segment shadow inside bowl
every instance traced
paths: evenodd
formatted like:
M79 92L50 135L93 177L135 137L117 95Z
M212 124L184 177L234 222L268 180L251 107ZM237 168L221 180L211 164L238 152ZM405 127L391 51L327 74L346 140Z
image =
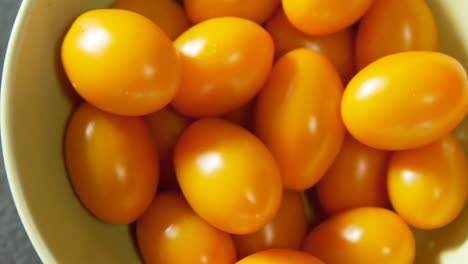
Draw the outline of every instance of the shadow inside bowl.
M468 221L468 207L465 207L461 214L452 223L445 227L440 229L428 231L422 230L415 230L414 232L417 239L417 250L416 263L433 264L441 264L445 254L449 253L454 250L457 250L465 244L468 238L468 225L466 224ZM447 263L453 263L452 261Z
M76 91L73 87L68 78L63 67L61 59L61 52L62 42L67 32L64 32L62 36L55 42L54 67L57 79L59 83L60 90L65 98L69 101L73 110L82 103L85 101L81 97ZM71 26L71 22L70 24L67 28Z
M417 240L416 259L416 263L427 264L452 263L467 263L468 249L468 205L464 209L454 221L447 226L439 229L427 231L419 230L414 231ZM438 25L441 43L441 51L459 60L467 70L468 68L468 29L460 17L466 17L467 4L459 5L464 1L452 0L426 0L431 9ZM468 153L468 118L465 118L464 122L453 132L461 142L466 152Z
M457 0L447 0L443 1L439 0L426 0L431 9L435 17L439 32L439 36L441 44L441 51L458 59L467 70L468 68L468 48L467 43L468 35L468 30L466 27L462 27L460 16L462 17L466 16L466 3L464 6L460 6L460 10L455 9L461 1ZM453 2L453 4L448 4L445 2Z

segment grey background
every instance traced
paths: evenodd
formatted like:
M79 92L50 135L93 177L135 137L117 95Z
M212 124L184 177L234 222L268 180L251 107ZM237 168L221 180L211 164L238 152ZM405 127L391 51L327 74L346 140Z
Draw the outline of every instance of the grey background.
M4 167L3 156L2 156L0 166L0 264L30 264L41 263L28 238L21 223L12 199L11 193L8 184ZM3 69L4 58L10 32L20 4L22 0L0 0L0 70Z

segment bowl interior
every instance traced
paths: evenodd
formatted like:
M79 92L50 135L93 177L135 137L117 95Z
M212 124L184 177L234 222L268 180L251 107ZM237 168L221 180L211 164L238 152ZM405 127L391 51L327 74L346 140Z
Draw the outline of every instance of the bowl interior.
M65 77L59 59L60 44L64 33L75 18L83 12L90 9L108 7L113 0L82 1L78 0L24 0L14 29L5 64L2 100L2 140L5 162L11 188L17 208L28 234L41 258L46 263L140 263L139 258L131 236L131 226L111 226L97 220L84 209L75 196L66 175L63 159L63 134L70 112L77 103L77 99ZM468 206L459 218L447 227L432 231L415 231L418 240L417 263L463 263L468 257ZM468 1L452 0L427 0L437 19L440 31L443 51L458 58L468 70L468 19L465 13L468 8ZM468 118L455 132L468 151Z

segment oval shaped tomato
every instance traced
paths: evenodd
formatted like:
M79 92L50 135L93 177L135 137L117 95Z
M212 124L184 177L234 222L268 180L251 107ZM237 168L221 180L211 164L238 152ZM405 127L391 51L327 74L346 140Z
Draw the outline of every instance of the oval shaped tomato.
M77 18L72 25L64 38L61 51L63 64L66 73L76 91L86 100L100 109L113 113L123 115L142 115L152 113L166 106L174 97L180 82L180 66L177 54L170 40L163 31L150 20L138 14L126 10L110 9L99 9L86 12Z
M388 204L387 186L386 183L389 153L385 151L372 148L364 145L356 140L351 136L347 136L339 153L333 164L324 176L316 186L318 197L322 206L328 213L333 214L351 208L366 206L376 206L383 207Z
M312 254L323 260L326 264L352 264L356 263L365 264L392 264L396 263L403 264L410 264L414 262L415 254L415 240L411 231L407 224L396 214L386 209L370 207L360 207L362 208L352 209L338 214L325 221L314 229L306 238L303 245L303 250Z
M173 40L190 27L191 23L188 18L183 7L180 4L173 0L119 0L114 3L112 7L118 9L123 9L135 12L145 16L150 19L156 24L168 35L171 40Z
M391 158L388 175L388 190L391 202L396 212L412 226L423 229L432 229L445 226L458 216L464 206L468 196L468 163L463 148L452 134L437 142L417 149L395 152Z
M271 248L295 249L299 249L307 231L307 219L303 201L299 192L292 191L284 191L282 201L280 207L275 217L260 230L251 234L233 236L233 238L239 259L257 252Z
M146 120L157 144L157 148L160 158L160 175L159 188L167 190L176 190L179 188L173 164L173 154L175 146L180 136L184 130L190 123L189 119L179 114L169 107L166 107L159 111L146 116Z
M433 16L428 6L424 0L401 1L387 0L376 0L372 6L360 22L356 40L356 62L358 69L361 69L370 63L380 58L390 54L406 51L411 51L422 50L433 51L438 50L438 30Z
M380 149L395 150L414 148L429 144L442 138L453 129L462 121L468 110L468 86L466 86L467 75L461 64L453 58L441 53L434 52L414 51L390 55L380 59L371 64L358 73L349 83L344 93L342 101L342 115L344 123L349 131L356 139L369 146Z
M185 9L192 22L198 23L211 18L222 17L238 17L248 19L257 23L261 24L267 20L280 4L280 0L254 0L256 1L248 0L184 0Z
M340 105L343 88L338 74L332 64L323 56L316 52L306 49L297 49L281 57L274 66L269 81L258 97L255 119L255 132L270 150L276 159L280 168L285 188L301 191L309 188L318 182L332 163L339 151L344 135L344 128L340 115Z
M333 0L329 0L325 1L321 0L282 0L282 5L289 20L296 28L305 33L312 35L323 35L333 33L352 25L362 17L372 4L373 0L355 0L351 1Z
M272 66L274 49L272 40L268 33L260 26L248 20L234 17L224 17L211 19L196 25L181 35L174 43L180 53L182 68L182 84L172 104L177 111L185 115L196 117L221 116L242 106L252 99L262 87L267 79Z
M324 264L324 262L320 260L313 256L306 253L294 250L286 249L269 249L251 255L237 262L236 264Z
M192 210L185 200L182 194L175 192L159 192L149 208L138 220L136 226L136 230L138 245L146 264L174 263L201 264L231 264L235 262L236 258L236 254L233 242L231 236L209 225Z
M202 119L193 123L185 130L176 146L174 158L176 173L181 189L192 208L207 222L223 231L235 234L245 234L257 231L270 221L278 211L282 195L282 186L279 171L274 159L266 147L251 133L239 126L221 119Z
M298 48L308 48L316 51L326 56L334 65L340 74L342 81L346 84L351 79L354 74L354 36L352 28L349 27L335 33L327 35L317 36L308 35L298 30L290 23L285 15L283 10L278 10L273 17L269 19L265 25L265 29L269 32L273 39L275 46L275 55L277 59L288 52Z
M159 163L155 143L143 118L137 117L123 117L104 112L85 102L73 114L67 128L65 142L65 159L69 176L74 189L84 206L100 219L114 224L129 224L142 214L151 202L156 192L159 175Z

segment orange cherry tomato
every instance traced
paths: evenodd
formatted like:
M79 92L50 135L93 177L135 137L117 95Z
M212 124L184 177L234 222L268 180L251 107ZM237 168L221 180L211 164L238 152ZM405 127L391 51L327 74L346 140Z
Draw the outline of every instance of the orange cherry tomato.
M340 105L343 88L338 74L333 66L325 57L314 51L304 48L291 51L278 60L272 71L270 79L258 97L255 120L256 133L268 147L276 159L280 168L285 188L302 191L311 187L317 183L331 165L339 151L344 137L344 128L340 115Z
M249 102L263 86L268 77L272 66L274 51L273 42L267 31L257 24L248 20L234 17L224 17L211 19L196 25L181 35L175 42L176 46L180 53L182 68L182 84L172 104L177 111L185 115L196 117L222 116L236 109Z
M270 33L274 41L275 47L275 55L277 59L288 52L298 48L308 48L316 51L324 55L334 64L342 79L343 83L347 83L351 79L354 74L354 64L353 60L354 52L354 36L352 28L348 27L338 32L329 35L315 36L308 35L298 30L290 23L285 15L283 10L278 10L274 16L268 20L265 26L266 30Z
M184 4L186 11L192 22L198 23L208 19L219 17L238 17L248 19L259 24L265 22L280 5L280 0L202 0L184 0Z
M274 159L266 147L251 133L239 126L221 119L203 119L193 123L185 130L176 146L174 158L176 173L181 189L192 208L207 222L223 231L235 234L244 234L256 232L273 219L279 208L282 195L282 187L280 174Z
M224 119L236 123L250 131L251 130L253 130L253 119L254 101L252 101L231 112L224 116Z
M65 36L61 50L63 66L67 75L77 92L86 100L100 109L120 115L142 115L152 113L166 106L174 97L180 82L180 65L176 51L170 40L163 31L150 20L138 14L126 10L110 9L100 9L86 12L76 19Z
M282 201L280 207L275 217L260 230L254 233L245 235L235 235L233 238L237 251L238 257L243 258L253 253L272 248L299 249L304 238L307 232L307 220L304 205L300 193L293 191L284 191Z
M306 253L294 250L286 249L269 249L251 255L237 262L236 264L324 264L324 262L320 260L313 256Z
M456 218L464 207L468 194L468 163L462 146L452 134L437 142L417 149L395 152L391 158L388 175L388 190L391 202L396 212L412 226L423 229L432 229L441 227L446 225Z
M296 28L305 33L312 35L323 35L336 32L350 26L361 18L373 3L373 0L355 0L351 1L333 0L323 1L325 0L282 0L282 5L289 20Z
M338 214L325 221L313 230L307 237L304 242L303 247L304 251L308 252L321 259L328 264L353 264L357 263L364 264L393 264L397 263L402 264L409 264L414 263L415 253L415 240L411 231L407 224L396 214L386 209L373 207L360 207L362 208L352 209Z
M372 6L360 22L356 40L356 62L358 69L361 69L370 63L380 58L390 54L406 51L411 51L422 50L433 51L438 50L439 45L438 40L438 32L436 23L430 9L424 0L401 1L387 0L376 0Z
M340 152L329 170L316 186L317 194L322 206L328 213L333 214L351 208L366 206L378 206L383 207L388 204L387 186L386 183L389 153L385 151L372 148L364 145L356 140L351 136L347 136L344 142Z
M156 24L168 35L171 40L173 40L190 27L191 23L188 18L183 7L174 0L117 0L112 7L118 9L123 9L135 12L145 16L150 19Z
M65 158L69 176L74 189L84 206L100 219L114 224L129 224L142 214L151 202L156 192L159 175L158 155L154 141L144 119L140 117L124 117L104 112L85 102L73 114L67 128L65 142Z
M414 51L395 54L382 58L372 63L357 74L349 83L344 93L342 101L342 114L345 125L351 134L362 143L378 149L399 150L420 147L434 142L442 138L459 124L466 115L468 108L468 86L466 86L467 75L461 64L453 58L441 53L433 52Z
M175 192L159 192L151 205L141 218L138 219L136 227L138 244L146 264L158 264L162 263L181 264L233 264L236 260L236 254L233 242L230 235L215 228L208 224L195 213L186 202L182 194Z
M159 188L167 190L176 190L179 188L173 164L173 154L175 146L180 136L184 130L190 123L189 119L179 114L169 107L166 107L159 111L146 116L146 120L151 130L157 144L157 147L160 158L160 175Z

